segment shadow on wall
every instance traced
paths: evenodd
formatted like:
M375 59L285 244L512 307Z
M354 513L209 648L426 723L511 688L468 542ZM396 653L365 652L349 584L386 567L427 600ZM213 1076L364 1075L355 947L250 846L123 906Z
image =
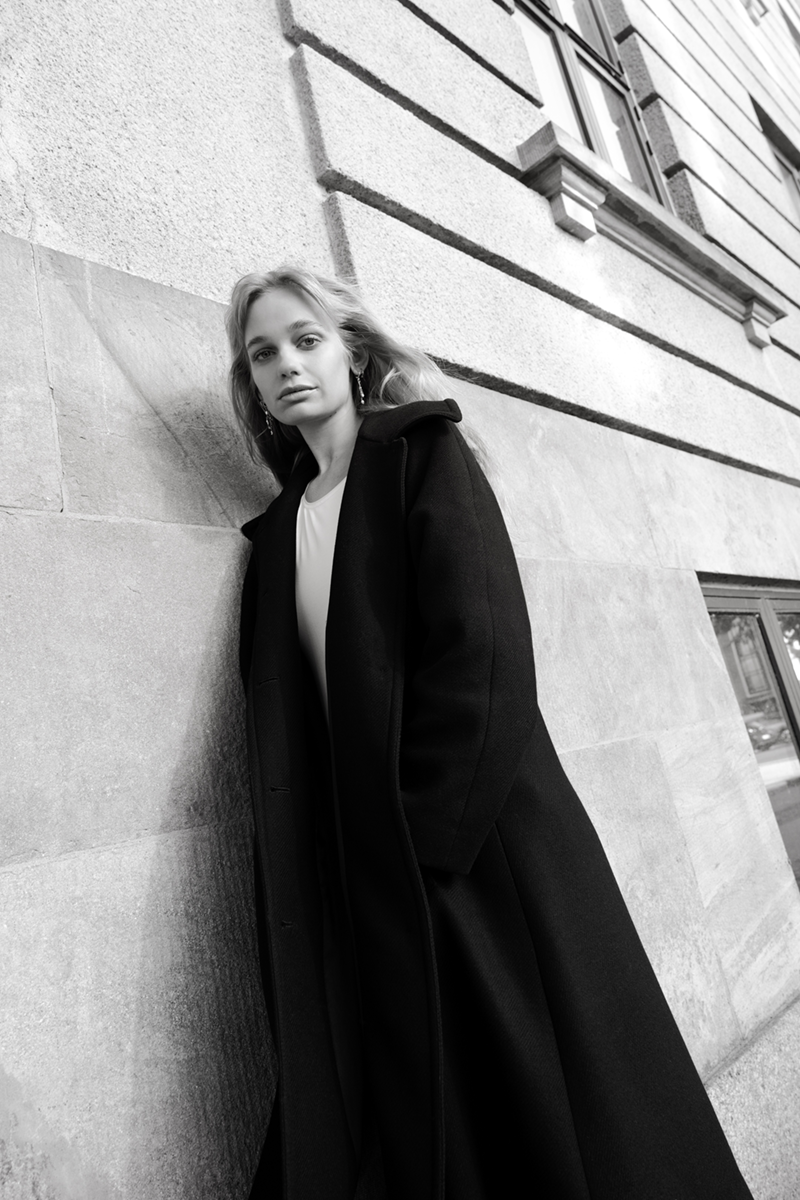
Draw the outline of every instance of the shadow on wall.
M185 813L191 792L192 827L170 830L167 816L163 836L156 837L140 921L142 933L134 1043L131 1049L134 1128L122 1133L130 1148L124 1194L131 1197L158 1196L160 1200L237 1200L246 1197L266 1130L277 1070L264 1008L258 968L253 899L252 828L244 740L244 704L237 657L239 570L227 573L210 625L218 635L197 679L182 752L175 771L166 813Z

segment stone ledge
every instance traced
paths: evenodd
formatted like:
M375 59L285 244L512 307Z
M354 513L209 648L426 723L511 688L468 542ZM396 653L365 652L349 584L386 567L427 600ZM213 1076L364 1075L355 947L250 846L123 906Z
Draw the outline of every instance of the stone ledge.
M778 293L724 251L694 231L555 124L549 121L519 147L523 182L549 199L556 224L583 241L592 237L599 231L632 251L742 323L748 340L760 348L770 344L770 325L787 314Z

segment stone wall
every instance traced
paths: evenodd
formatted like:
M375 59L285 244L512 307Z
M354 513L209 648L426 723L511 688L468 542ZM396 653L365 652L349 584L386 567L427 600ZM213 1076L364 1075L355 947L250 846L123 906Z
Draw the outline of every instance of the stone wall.
M787 309L765 350L750 343L738 319L602 233L583 243L555 226L549 202L521 182L516 150L548 117L509 5L491 0L303 0L171 5L168 14L118 5L35 6L16 0L3 50L6 102L0 142L7 185L0 198L3 372L0 573L5 588L1 743L9 748L0 894L0 1167L18 1199L244 1197L270 1104L273 1070L254 968L247 789L243 773L240 688L234 673L237 591L246 549L235 527L265 506L273 491L243 453L225 402L220 303L240 271L286 259L353 274L388 325L444 363L470 429L478 435L518 554L531 614L543 709L566 767L598 828L639 930L757 1200L794 1200L799 1182L800 900L699 590L697 571L753 578L800 580L799 223L758 126L750 95L800 144L800 94L777 12L756 28L740 2L605 1L680 215L776 288Z

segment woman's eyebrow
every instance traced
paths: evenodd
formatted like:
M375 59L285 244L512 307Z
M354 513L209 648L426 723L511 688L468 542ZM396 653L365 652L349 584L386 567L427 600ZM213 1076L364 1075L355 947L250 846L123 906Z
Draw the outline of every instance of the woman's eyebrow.
M298 319L290 324L287 332L292 333L309 326L315 326L320 327L320 323L312 319ZM262 335L257 335L246 343L246 350L258 344L270 343L270 339Z

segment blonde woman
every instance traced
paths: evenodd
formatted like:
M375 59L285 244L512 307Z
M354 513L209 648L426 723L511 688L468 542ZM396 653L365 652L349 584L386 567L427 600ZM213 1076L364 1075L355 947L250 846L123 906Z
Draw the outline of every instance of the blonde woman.
M435 364L385 334L353 288L294 267L239 280L228 313L233 404L247 440L284 489L264 514L243 528L253 545L242 605L242 668L248 695L248 735L256 831L256 884L265 994L279 1062L277 1097L251 1197L321 1200L387 1196L392 1200L492 1200L540 1196L549 1200L746 1200L750 1197L647 960L594 830L561 768L537 706L529 621L514 556L496 500L458 427L460 415Z

